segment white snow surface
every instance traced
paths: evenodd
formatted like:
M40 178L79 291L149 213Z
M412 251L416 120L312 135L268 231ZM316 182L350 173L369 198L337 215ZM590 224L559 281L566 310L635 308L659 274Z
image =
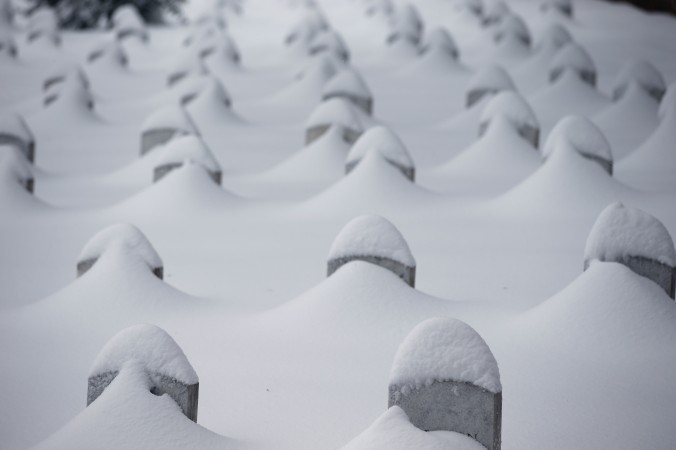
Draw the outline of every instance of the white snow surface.
M323 90L323 95L328 96L332 94L337 94L344 93L366 98L371 98L372 96L371 91L360 74L351 68L345 68L329 79Z
M385 257L401 263L409 267L415 267L416 263L406 241L397 228L389 221L383 217L372 214L359 216L353 219L343 228L333 242L328 255L328 260L354 256L374 256Z
M532 128L539 129L539 124L534 112L526 100L519 94L513 91L503 91L491 98L485 106L481 114L479 121L480 124L489 124L497 116L503 116L518 129L527 126Z
M378 151L387 160L405 168L414 168L414 163L404 144L398 136L389 128L385 126L379 125L370 128L359 137L348 153L346 163L360 162L369 151Z
M159 256L146 237L138 228L133 225L124 223L109 226L95 234L87 243L79 254L78 261L83 261L91 259L98 259L113 247L124 254L139 258L147 264L152 269L162 267L162 261Z
M182 106L178 105L163 107L151 113L143 122L141 126L141 131L146 131L158 129L174 129L186 133L195 133L196 131L189 117Z
M436 381L444 381L448 380L470 383L494 393L502 392L498 365L488 345L474 329L462 321L451 318L433 318L425 321L414 328L402 343L397 351L390 375L390 385L415 388L431 384Z
M630 83L635 82L641 86L648 89L654 89L664 91L666 87L664 79L662 75L655 66L643 59L627 61L615 78L613 85L613 90L626 89Z
M220 166L203 140L198 136L190 134L190 135L177 136L160 147L155 149L160 155L157 160L156 166L173 163L182 163L186 161L191 161L198 164L211 171L220 171Z
M306 129L322 125L338 125L358 131L362 131L364 127L357 112L355 111L356 107L349 101L343 98L335 97L321 102L312 112L305 123Z
M122 330L110 339L102 349L93 363L89 372L89 377L93 377L110 372L120 372L128 362L139 362L148 373L154 373L168 376L188 385L198 383L199 379L180 347L166 331L154 325L140 324Z
M505 90L516 90L515 86L508 72L503 67L496 65L489 65L476 72L470 80L466 88L466 92L479 89L489 89L498 91Z
M655 260L672 267L676 266L676 252L673 241L667 229L658 219L639 209L626 206L618 202L610 205L601 212L588 237L585 249L585 260L616 261L629 256L644 257L651 260Z
M594 61L586 49L577 42L570 42L558 51L550 65L550 72L562 69L572 69L579 72L583 71L587 71L592 73L596 73L596 67Z
M546 158L552 154L561 141L566 141L582 154L594 156L604 159L608 161L613 161L612 153L610 145L601 131L593 122L586 118L581 116L566 116L560 120L550 132L542 149L542 155Z
M4 113L0 113L0 133L5 133L19 138L26 142L30 142L33 141L33 136L24 120L20 115L9 112Z

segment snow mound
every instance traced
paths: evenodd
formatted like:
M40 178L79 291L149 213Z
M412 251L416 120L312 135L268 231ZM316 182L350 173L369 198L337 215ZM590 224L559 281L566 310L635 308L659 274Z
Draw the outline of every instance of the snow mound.
M407 150L405 145L397 135L389 128L385 126L374 126L361 135L352 147L347 157L346 162L348 170L360 162L369 151L378 151L389 162L402 169L414 169L414 164Z
M177 58L172 66L169 70L169 74L167 80L168 85L170 86L191 75L204 76L208 74L208 70L200 53L197 50L189 49L182 52Z
M484 3L482 14L483 18L481 23L485 26L487 26L498 23L503 20L511 14L511 10L505 2L501 0L493 0Z
M659 108L658 115L661 120L665 118L669 114L674 111L676 111L676 81L675 83L670 84L667 90L660 103Z
M144 42L148 41L149 37L142 18L135 6L131 4L124 4L116 9L111 17L111 21L116 34L117 38L121 40L131 36L139 37Z
M476 103L482 97L487 94L493 94L505 90L517 91L515 85L511 77L503 67L496 65L488 65L479 70L469 81L465 90L467 98L467 105L468 107Z
M328 80L322 92L323 99L327 99L336 96L344 95L365 98L372 98L372 94L371 91L361 75L356 71L350 67L346 67Z
M571 115L563 118L556 124L549 134L542 150L543 157L546 158L552 154L561 141L566 141L576 149L580 154L594 158L599 158L609 162L613 161L611 146L600 129L590 120L585 117Z
M621 69L614 81L612 91L614 100L621 98L625 93L632 82L637 83L659 102L662 98L666 89L666 84L662 75L655 66L645 60L640 59L628 61Z
M518 15L512 13L507 16L496 25L493 34L494 39L496 42L500 42L510 36L515 37L523 43L530 46L531 38L529 30L524 20Z
M444 431L434 431L426 432L414 426L404 411L398 406L393 406L377 419L371 426L341 449L344 450L379 450L383 449L394 450L408 450L412 449L421 450L479 450L486 448L472 438L459 433Z
M90 83L85 73L79 65L68 62L64 63L59 63L53 66L43 80L43 90L47 93L51 93L53 88L58 85L67 81L74 81L88 89L90 85Z
M502 389L497 362L487 344L473 328L461 321L450 318L433 318L422 322L412 330L402 343L397 351L390 375L390 385L407 386L414 388L432 384L433 382L450 380L470 383L494 393L500 393Z
M127 362L134 361L140 362L148 372L161 374L175 379L187 385L198 383L199 379L182 350L169 334L155 325L142 324L127 328L119 332L105 344L94 361L89 373L89 378L111 372L119 372Z
M536 50L552 49L557 50L574 41L573 38L567 28L557 22L547 27L540 37L536 45Z
M334 31L325 31L316 35L311 39L309 48L310 54L317 54L323 52L327 52L332 53L340 57L344 61L348 61L350 56L348 47L341 35Z
M358 256L374 256L391 259L408 267L415 267L416 263L407 243L397 228L385 218L377 215L370 214L357 217L350 221L340 232L334 241L329 251L328 260Z
M481 129L485 129L492 121L496 116L504 116L518 131L527 127L535 130L539 129L539 124L534 112L526 100L519 94L513 91L504 91L499 93L488 101L481 114L479 121Z
M91 66L106 66L106 68L111 68L115 67L120 68L126 68L128 65L128 58L118 41L111 41L106 39L93 46L87 55L87 64Z
M18 52L17 47L13 37L10 33L6 33L0 26L0 55L6 55L13 59L17 58Z
M25 156L20 150L13 146L8 146L0 143L0 179L5 180L10 180L18 183L28 188L31 192L33 187L29 186L34 178L32 168Z
M594 86L596 85L596 75L597 71L594 62L588 52L581 46L575 42L571 42L566 45L556 54L549 67L550 79L553 82L559 79L564 72L570 70L575 72L585 81Z
M81 115L90 115L94 108L94 100L93 96L86 86L76 78L70 77L61 82L52 86L45 92L44 101L44 106L53 110L58 110L60 115L64 118Z
M541 10L545 12L552 11L552 10L557 11L567 16L571 17L573 14L573 4L572 0L545 0L541 6Z
M142 124L141 129L142 132L161 129L171 129L181 133L190 134L198 134L197 130L182 106L174 105L159 109L149 115Z
M453 60L459 58L459 50L455 41L446 28L439 27L432 30L429 34L425 43L421 49L421 53L426 53L432 50L441 50L452 56Z
M18 114L7 112L0 112L0 144L7 144L3 138L3 135L8 135L16 137L26 143L34 142L34 138L23 117Z
M610 205L601 212L590 233L586 243L585 252L585 261L597 260L604 261L616 261L629 257L644 257L651 260L655 260L672 267L676 266L676 252L673 241L666 227L656 218L641 210L625 206L618 202Z
M309 116L305 123L306 129L320 126L333 125L337 125L357 131L363 131L364 127L351 102L343 98L334 97L326 100L320 103Z
M150 269L153 270L163 267L162 261L157 253L145 235L136 227L130 224L116 224L108 227L95 234L87 243L81 252L78 258L79 262L98 260L103 255L110 250L114 248L124 255L131 255L145 262Z
M179 166L188 161L198 164L211 173L221 173L221 168L204 141L200 137L190 134L177 137L164 144L161 148L156 150L161 154L156 161L156 172L155 177L157 182L157 170L163 167L172 167Z

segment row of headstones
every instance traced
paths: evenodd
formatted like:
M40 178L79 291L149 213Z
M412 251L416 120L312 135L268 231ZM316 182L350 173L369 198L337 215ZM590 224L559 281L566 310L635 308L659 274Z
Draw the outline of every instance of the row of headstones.
M412 424L424 431L445 430L469 435L490 449L500 449L502 413L502 390L497 364L485 341L467 325L454 319L431 319L418 325L402 343L395 357L390 379L388 407L397 406L403 409ZM176 401L185 415L193 421L197 420L199 382L196 374L175 342L159 328L146 325L123 330L106 345L95 362L89 377L87 405L96 400L131 359L145 363L151 392L157 395L167 394ZM585 251L585 270L596 260L620 263L658 284L672 299L675 295L676 269L676 251L668 231L657 219L642 211L619 204L612 204L601 213L590 234ZM379 216L368 215L355 218L339 233L330 250L327 271L329 277L342 266L353 261L365 261L390 271L412 287L415 283L416 263L404 238L392 223ZM89 241L81 253L77 266L78 276L84 275L111 246L123 246L141 258L158 278L163 278L163 268L161 260L141 231L130 225L116 225L101 231ZM151 357L155 351L173 355L171 370L156 364L163 359ZM473 370L464 370L461 362L472 360ZM645 252L646 248L658 249L650 255ZM140 347L137 342L152 342Z

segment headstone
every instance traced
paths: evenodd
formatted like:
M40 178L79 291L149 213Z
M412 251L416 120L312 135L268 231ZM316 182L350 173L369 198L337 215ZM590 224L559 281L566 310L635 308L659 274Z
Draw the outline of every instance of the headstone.
M505 69L500 66L494 65L489 65L479 70L470 80L466 89L466 107L468 108L479 102L483 98L490 95L494 95L501 91L510 90L515 91L516 89L513 81Z
M544 145L542 153L544 158L548 158L555 150L561 141L566 141L579 153L586 158L598 163L609 175L613 175L613 159L610 145L600 129L590 120L581 116L566 116L559 121L550 132Z
M628 89L631 83L636 83L658 102L661 101L666 91L666 84L662 75L655 66L645 60L629 60L622 68L615 79L612 90L613 100L617 100L621 98Z
M326 100L337 97L343 98L349 100L368 114L372 114L373 106L373 96L368 86L359 73L353 69L348 67L340 71L327 82L322 91L322 100Z
M0 113L0 145L11 146L22 152L28 161L34 162L35 158L35 141L33 136L25 121L20 115L12 113Z
M216 184L221 185L222 177L222 170L205 143L200 137L193 135L186 135L175 138L156 150L162 154L158 158L153 175L153 182L157 182L172 171L183 166L186 161L190 161L203 167Z
M415 167L413 161L404 144L401 140L390 128L383 126L374 126L366 131L354 144L348 154L346 162L346 173L350 173L362 160L369 151L378 151L386 161L401 171L404 176L414 183L415 179Z
M343 98L335 97L326 100L319 104L311 114L305 124L306 130L306 145L310 144L325 134L328 129L333 126L338 127L342 130L344 140L349 144L353 144L364 131L364 127L358 114L353 108L357 108L349 101Z
M584 81L592 86L596 86L597 71L594 63L591 57L584 48L574 42L570 42L558 51L551 63L549 69L549 76L550 82L554 82L558 80L565 71L571 71L575 73Z
M144 155L156 147L165 143L177 136L188 134L199 134L194 125L182 106L178 105L174 105L160 109L151 114L142 124L141 137L141 147L140 154Z
M483 135L489 126L492 120L497 116L502 116L515 127L518 133L536 149L539 145L540 126L533 110L523 97L514 91L503 91L494 96L486 105L479 119L479 136Z

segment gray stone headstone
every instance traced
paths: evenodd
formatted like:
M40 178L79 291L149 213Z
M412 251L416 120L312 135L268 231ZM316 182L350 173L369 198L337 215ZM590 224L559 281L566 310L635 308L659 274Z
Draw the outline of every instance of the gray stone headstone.
M552 70L549 78L552 83L557 81L563 74L567 70L573 70L584 81L594 87L596 86L596 80L597 76L595 72L587 70L579 70L566 67L563 67Z
M311 127L306 130L306 137L305 142L307 146L318 139L326 133L333 124L326 124L324 125L319 125ZM362 132L349 128L341 126L343 133L343 139L349 144L353 144L361 136Z
M672 299L676 299L676 267L672 267L659 261L639 256L625 256L625 257L611 260L626 266L638 275L645 277L651 280L661 287ZM591 260L584 260L584 270L586 271L590 265Z
M179 130L172 128L162 128L158 129L153 129L144 131L141 136L141 155L144 155L156 147L167 142L177 135L181 133Z
M369 255L354 255L329 260L327 266L327 276L331 276L334 272L342 266L352 261L365 261L382 267L394 273L411 287L415 287L416 267L410 267L402 263L389 258Z
M178 162L176 163L172 163L164 164L159 166L154 169L153 178L153 182L157 182L169 173L174 170L179 168L183 166L183 162ZM207 170L207 172L211 178L216 184L220 186L222 182L222 171L215 171Z
M34 162L35 154L35 141L28 141L28 142L21 138L12 134L0 132L0 145L8 145L16 148L21 151L30 162Z
M191 384L185 384L171 377L157 373L148 373L151 384L150 392L159 396L166 394L170 396L179 406L186 417L195 422L197 421L199 387L199 383ZM108 372L88 378L87 406L97 399L110 384L118 374L120 372Z
M324 101L333 98L342 98L346 99L350 101L355 105L359 107L368 114L372 114L373 106L373 99L369 97L356 96L348 93L339 92L335 92L324 96L322 99Z
M475 89L467 92L466 101L466 107L468 108L479 102L483 98L488 95L493 95L498 93L500 91L493 89Z
M396 168L408 179L412 182L416 181L415 180L415 169L411 167L405 167L395 162L385 158L387 162ZM362 161L360 160L356 161L351 161L346 164L346 174L348 174Z
M539 145L539 140L540 132L539 128L534 127L526 124L518 128L517 132L518 132L520 136L530 143L536 150ZM484 122L479 125L479 135L480 137L484 135L490 124L490 122Z
M91 258L81 261L79 261L76 266L77 272L77 277L80 277L90 270L98 260L98 258ZM154 275L161 280L163 279L163 267L156 267L151 269Z
M417 389L405 386L389 385L389 407L396 405L400 407L405 411L413 425L424 431L436 431L440 430L451 431L468 435L483 445L489 450L500 450L501 443L502 393L494 393L469 383L450 380L436 381Z

